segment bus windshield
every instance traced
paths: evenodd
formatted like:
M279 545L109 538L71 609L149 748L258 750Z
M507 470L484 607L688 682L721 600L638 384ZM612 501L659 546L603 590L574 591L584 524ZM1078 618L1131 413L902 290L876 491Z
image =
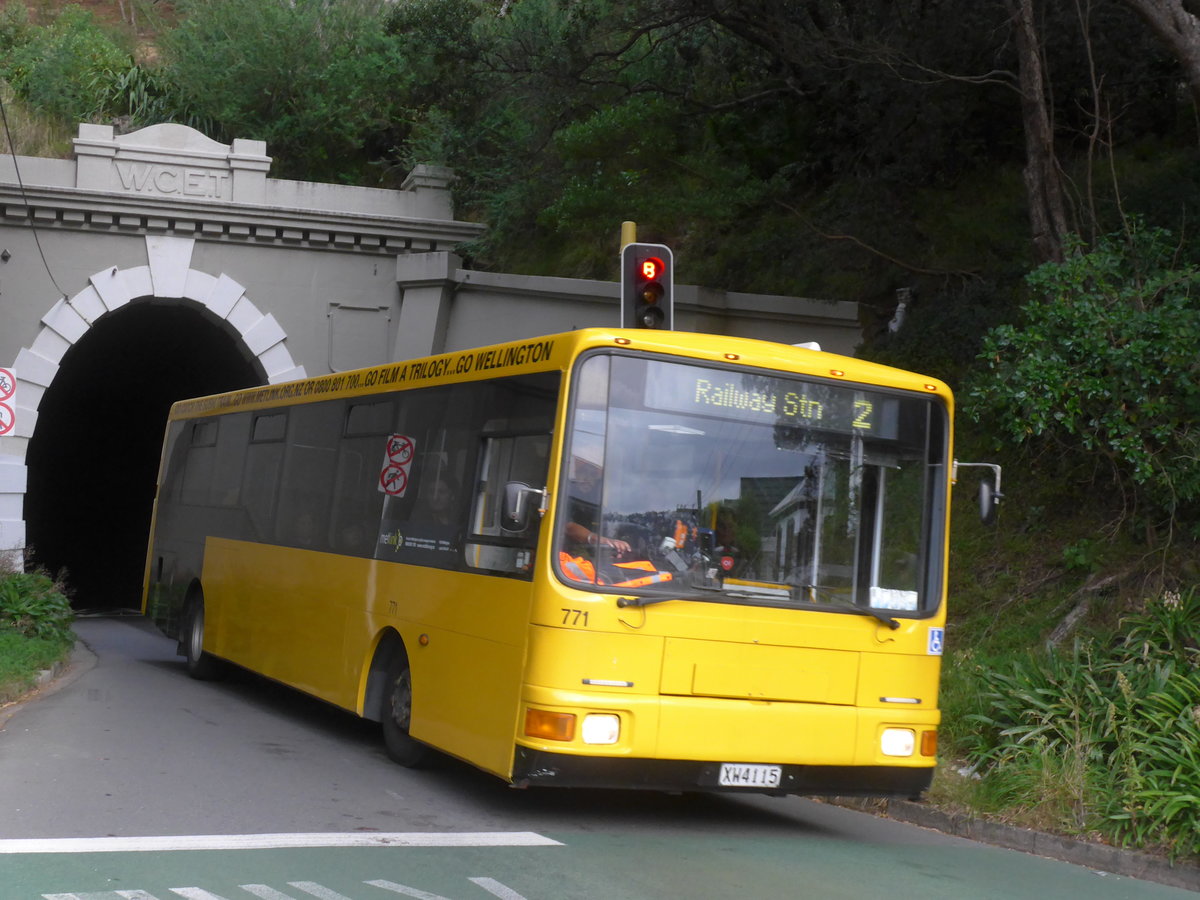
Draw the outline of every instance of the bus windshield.
M947 411L931 397L754 370L600 353L587 357L577 371L557 527L559 576L569 584L622 593L668 593L734 603L855 608L913 615L928 614L939 603L947 457Z

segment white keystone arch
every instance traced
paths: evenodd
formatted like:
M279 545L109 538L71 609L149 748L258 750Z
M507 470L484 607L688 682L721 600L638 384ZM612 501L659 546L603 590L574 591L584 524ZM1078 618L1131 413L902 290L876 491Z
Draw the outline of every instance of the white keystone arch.
M36 428L39 405L68 350L81 339L98 319L140 297L188 300L206 308L215 317L228 323L257 359L270 384L306 377L304 367L296 365L286 345L286 333L271 314L263 314L247 296L243 287L224 273L216 276L190 268L195 241L190 238L151 235L145 237L148 265L124 269L113 267L90 276L88 286L69 299L61 299L42 317L40 331L31 345L20 350L12 370L16 380L14 429L6 437L9 450L15 449L19 452L0 454L0 552L18 565L27 542L23 506L27 483L26 450Z

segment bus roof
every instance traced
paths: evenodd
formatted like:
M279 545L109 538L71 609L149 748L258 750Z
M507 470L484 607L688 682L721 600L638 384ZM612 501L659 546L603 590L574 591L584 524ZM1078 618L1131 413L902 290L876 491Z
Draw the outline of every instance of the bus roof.
M952 404L950 389L940 380L859 359L798 346L753 339L690 332L592 328L463 350L181 401L172 406L170 419L188 418L238 409L259 409L447 383L459 383L534 372L566 370L581 352L604 347L678 356L727 365L731 363L778 372L934 394Z

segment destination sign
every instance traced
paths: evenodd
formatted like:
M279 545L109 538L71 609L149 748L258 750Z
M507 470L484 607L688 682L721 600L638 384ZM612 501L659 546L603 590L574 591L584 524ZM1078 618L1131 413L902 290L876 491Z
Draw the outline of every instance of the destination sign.
M895 440L898 433L899 398L872 391L752 373L743 373L653 361L648 365L644 397L645 406L653 409L825 431Z

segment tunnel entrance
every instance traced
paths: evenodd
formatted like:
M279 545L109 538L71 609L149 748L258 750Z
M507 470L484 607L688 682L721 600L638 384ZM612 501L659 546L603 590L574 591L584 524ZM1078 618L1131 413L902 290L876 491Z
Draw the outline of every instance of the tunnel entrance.
M64 569L74 608L107 610L139 607L148 535L163 432L170 405L176 400L262 384L266 380L257 363L234 335L197 308L148 301L134 302L99 319L63 357L59 370L40 403L37 424L27 450L28 481L25 500L27 543L33 564L54 573Z

